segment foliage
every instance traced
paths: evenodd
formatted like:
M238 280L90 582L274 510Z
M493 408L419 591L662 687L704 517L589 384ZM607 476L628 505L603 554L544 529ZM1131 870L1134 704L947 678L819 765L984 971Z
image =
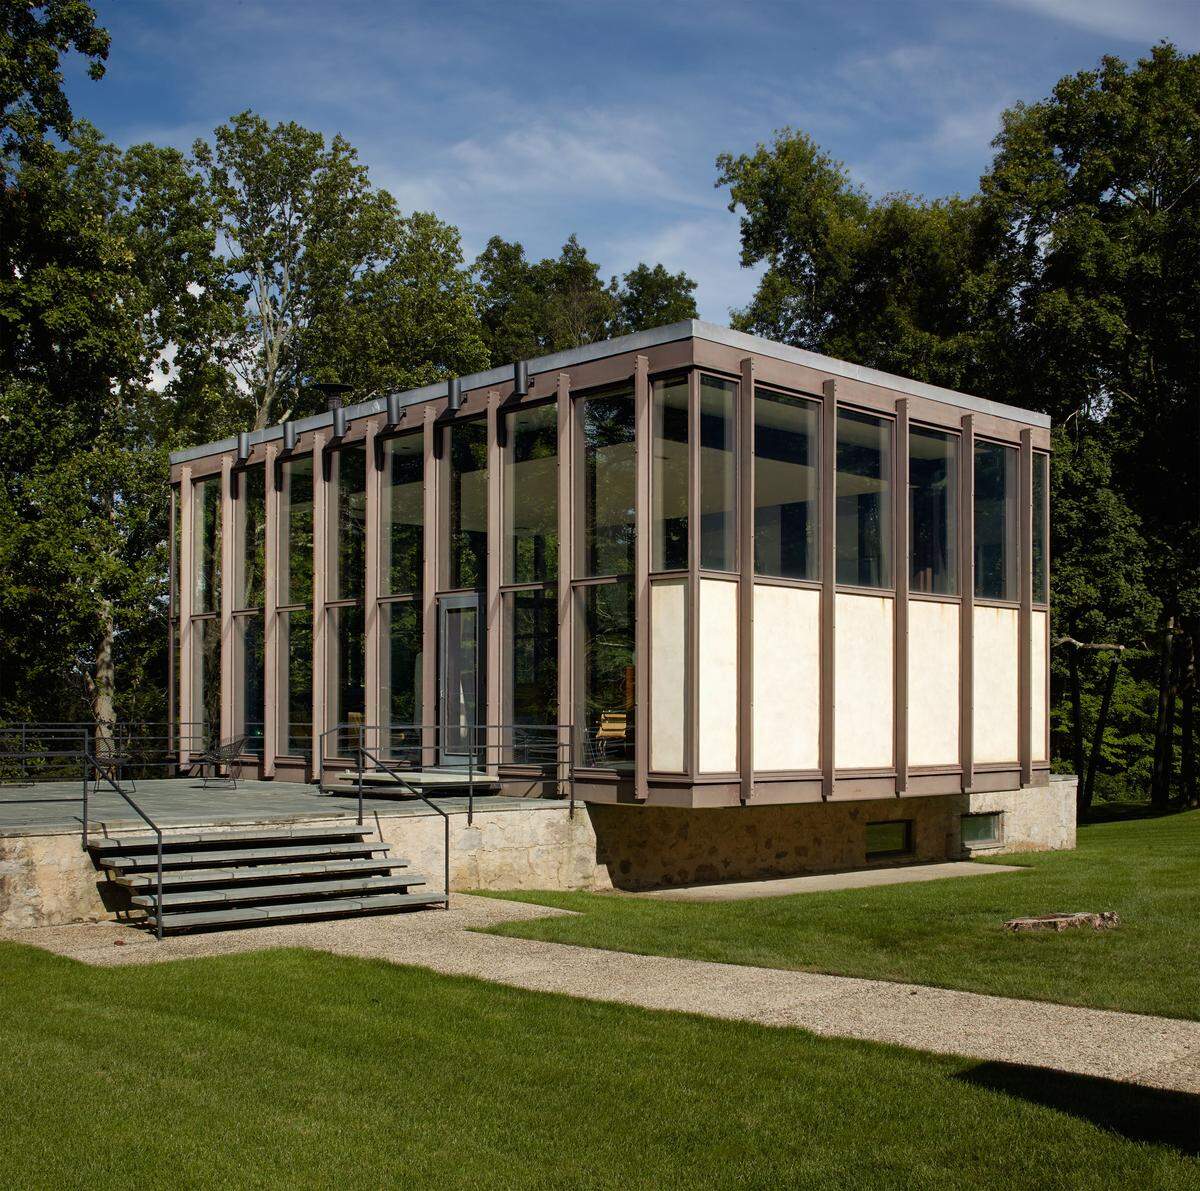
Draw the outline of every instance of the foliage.
M270 126L261 116L245 111L215 130L212 144L197 140L192 156L216 210L228 286L242 304L242 314L225 350L252 407L250 420L257 427L321 409L321 402L304 385L332 379L353 385L358 400L478 369L485 360L457 231L426 212L403 216L389 192L374 187L354 148L339 135L327 146L323 135L290 122Z
M601 280L599 266L588 257L586 250L572 234L557 257L530 263L521 244L493 237L475 262L474 272L479 288L480 318L493 367L696 316L693 294L696 285L683 273L671 274L661 265L640 264L619 279L614 277L607 285Z

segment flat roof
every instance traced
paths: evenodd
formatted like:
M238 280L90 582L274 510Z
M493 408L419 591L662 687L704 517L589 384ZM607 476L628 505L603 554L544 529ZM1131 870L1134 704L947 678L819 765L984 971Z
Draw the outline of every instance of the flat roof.
M1049 428L1052 422L1048 415L869 368L699 320L688 320L531 359L527 362L531 375L561 370L579 364L686 339L700 339L817 370L837 376L1036 427ZM237 437L232 437L170 453L170 464L179 464L236 449ZM463 391L499 385L512 380L512 364L461 377ZM446 380L399 393L402 408L445 397ZM350 421L386 412L386 397L348 406L345 414ZM296 420L297 431L303 432L333 425L331 411ZM282 424L251 432L250 442L255 445L283 438Z

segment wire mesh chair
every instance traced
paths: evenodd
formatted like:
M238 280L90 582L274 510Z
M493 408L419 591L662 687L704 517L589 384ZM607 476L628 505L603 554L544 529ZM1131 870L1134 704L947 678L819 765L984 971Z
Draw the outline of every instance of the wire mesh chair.
M242 756L245 750L246 736L242 735L222 741L214 738L196 761L199 768L203 788L207 789L211 786L236 789L237 783L241 776L242 766Z

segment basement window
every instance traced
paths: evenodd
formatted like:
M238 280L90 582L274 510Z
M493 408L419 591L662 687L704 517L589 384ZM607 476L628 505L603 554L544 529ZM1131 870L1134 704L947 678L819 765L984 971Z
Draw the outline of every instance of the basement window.
M998 812L992 813L969 814L961 816L961 840L965 847L979 847L1002 843L1002 815Z
M913 850L912 820L901 820L870 823L866 824L866 860L872 860L909 855Z

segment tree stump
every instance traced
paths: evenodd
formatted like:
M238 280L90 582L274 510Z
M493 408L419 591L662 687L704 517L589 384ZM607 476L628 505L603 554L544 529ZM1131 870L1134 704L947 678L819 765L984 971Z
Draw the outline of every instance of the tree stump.
M1004 923L1004 929L1014 932L1045 931L1061 932L1073 928L1089 927L1095 930L1114 929L1120 925L1120 919L1115 911L1097 912L1062 912L1012 919Z

